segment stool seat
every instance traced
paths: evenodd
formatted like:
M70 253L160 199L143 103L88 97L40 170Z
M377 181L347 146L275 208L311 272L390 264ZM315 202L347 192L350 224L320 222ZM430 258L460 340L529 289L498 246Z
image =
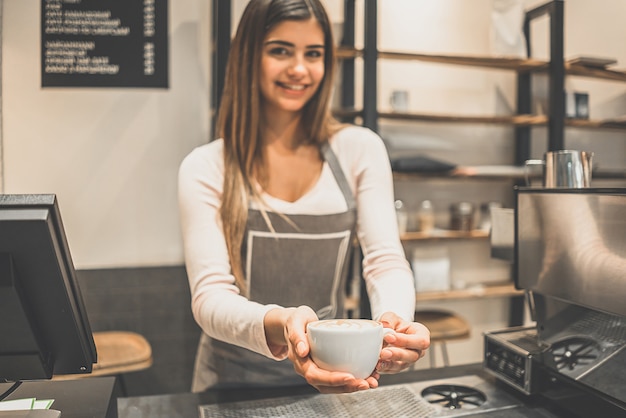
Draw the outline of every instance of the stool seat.
M414 321L421 323L429 329L430 333L431 343L433 349L429 355L431 367L435 367L434 354L434 344L440 344L444 366L449 366L449 359L447 349L446 342L450 341L466 339L470 337L471 328L468 322L462 317L455 313L443 310L419 310L415 312Z
M141 335L133 332L121 331L107 331L103 332L97 332L93 334L97 352L98 352L98 361L93 368L92 375L107 375L124 373L146 369L152 365L152 352L151 347L147 340Z
M62 375L55 375L52 380L66 380L96 376L115 375L142 370L150 367L153 363L151 344L141 335L133 332L125 331L104 331L93 333L94 341L97 353L97 362L93 366L92 372L88 374Z
M468 338L470 334L470 327L466 320L457 314L448 311L428 310L420 311L415 311L415 321L424 324L430 331L431 341L435 342L441 340L455 340Z

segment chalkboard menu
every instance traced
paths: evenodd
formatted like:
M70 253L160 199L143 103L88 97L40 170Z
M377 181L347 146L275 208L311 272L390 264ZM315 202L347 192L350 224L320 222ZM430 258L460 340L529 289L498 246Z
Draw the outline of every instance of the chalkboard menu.
M168 33L167 0L42 0L41 15L41 47L42 87L135 87L168 88Z

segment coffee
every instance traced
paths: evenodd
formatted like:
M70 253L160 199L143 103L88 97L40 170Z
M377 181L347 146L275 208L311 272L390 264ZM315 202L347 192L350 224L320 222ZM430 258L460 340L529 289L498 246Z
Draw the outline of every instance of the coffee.
M310 347L311 357L318 367L331 371L341 371L350 373L356 377L363 379L371 375L379 358L383 343L383 336L392 330L383 328L381 323L375 321L362 319L332 319L312 322L307 325L307 335Z

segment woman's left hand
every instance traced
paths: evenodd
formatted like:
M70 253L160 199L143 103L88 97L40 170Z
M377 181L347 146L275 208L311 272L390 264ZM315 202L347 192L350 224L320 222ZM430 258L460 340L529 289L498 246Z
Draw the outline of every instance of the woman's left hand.
M387 334L384 338L384 344L376 370L381 373L396 373L408 368L411 365L424 356L425 352L430 346L430 331L422 324L415 322L409 322L404 320L394 313L390 312L386 312L381 316L379 320L385 328L391 328L396 332Z

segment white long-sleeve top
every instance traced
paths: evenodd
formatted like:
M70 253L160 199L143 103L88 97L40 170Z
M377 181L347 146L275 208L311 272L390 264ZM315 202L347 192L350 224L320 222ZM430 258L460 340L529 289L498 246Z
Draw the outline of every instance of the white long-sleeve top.
M262 305L241 296L232 273L219 213L222 196L224 169L222 140L216 140L193 150L182 162L179 172L179 203L186 267L191 293L191 304L194 317L204 332L213 338L246 348L277 360L284 358L286 354L273 355L267 345L263 324L264 315L277 305ZM388 155L380 137L370 130L362 127L351 126L341 130L331 138L330 144L339 161L357 202L357 235L364 254L363 273L374 319L391 310L409 322L414 319L415 295L413 276L399 239L394 205L393 182ZM327 214L345 212L348 206L326 161L319 179L314 187L295 202L287 202L262 193L263 200L275 211L287 214Z

